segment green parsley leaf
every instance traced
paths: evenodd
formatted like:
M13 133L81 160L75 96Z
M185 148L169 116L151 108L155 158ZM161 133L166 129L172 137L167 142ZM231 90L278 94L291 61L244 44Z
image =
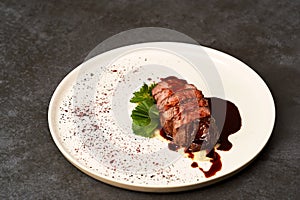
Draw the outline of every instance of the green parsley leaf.
M157 122L152 122L148 125L143 127L144 126L139 126L134 123L132 125L133 132L137 135L139 135L145 137L152 137L155 130L158 127L159 123Z
M155 104L155 101L151 94L152 89L157 85L152 83L149 87L148 85L144 83L144 84L139 91L135 92L134 91L134 95L129 102L136 103L138 104L132 112L131 116L132 120L133 120L132 125L133 132L137 135L143 136L146 137L152 137L155 129L159 126L159 112Z
M145 100L150 100L150 98L153 102L155 101L153 97L152 96L152 92L151 94L152 89L157 85L155 83L151 84L148 88L148 86L145 82L144 85L141 87L139 91L135 92L134 91L134 95L130 100L131 103L139 103Z

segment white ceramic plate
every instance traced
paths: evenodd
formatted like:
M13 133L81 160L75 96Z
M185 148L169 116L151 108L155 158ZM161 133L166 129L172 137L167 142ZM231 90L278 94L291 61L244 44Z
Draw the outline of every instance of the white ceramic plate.
M54 141L65 157L74 165L87 174L106 183L120 187L139 191L160 192L180 191L204 186L226 178L241 169L254 159L266 144L271 134L275 118L275 112L274 101L268 88L262 79L244 63L224 53L209 48L183 43L166 43L159 42L133 45L112 50L97 56L80 65L65 77L54 93L49 106L48 120L51 133ZM166 142L156 138L145 138L132 134L130 114L134 106L129 101L133 94L144 82L149 83L171 75L174 75L185 79L202 90L206 97L219 97L231 101L238 107L242 120L242 126L240 130L229 138L234 147L229 151L218 151L221 157L222 169L213 176L207 179L199 169L191 167L192 160L179 153L169 150ZM199 165L205 169L209 168L211 162L199 161Z

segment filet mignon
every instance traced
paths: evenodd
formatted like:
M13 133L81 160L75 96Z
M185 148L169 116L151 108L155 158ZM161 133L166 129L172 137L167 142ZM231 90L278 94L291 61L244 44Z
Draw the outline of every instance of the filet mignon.
M188 84L187 81L171 76L170 77L164 78L152 89L152 94L157 103L157 107L160 113L160 122L163 129L167 136L173 139L173 143L179 147L184 147L193 151L199 151L203 142L204 142L207 147L211 139L214 143L216 133L215 126L212 125L211 131L214 136L210 137L209 129L211 122L211 115L208 103L201 91L196 88L193 84Z

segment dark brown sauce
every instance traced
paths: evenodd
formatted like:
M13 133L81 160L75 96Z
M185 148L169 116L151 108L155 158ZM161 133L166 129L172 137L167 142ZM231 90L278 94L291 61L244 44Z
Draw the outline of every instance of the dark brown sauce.
M219 137L218 142L221 145L216 149L220 150L227 151L231 149L233 145L229 142L228 137L232 134L236 133L241 127L241 117L238 109L232 102L218 98L213 97L211 98L207 98L211 110L211 114L215 120L219 131L221 132Z
M185 152L188 154L188 158L194 159L192 158L194 158L194 154L191 152Z
M198 167L198 163L196 162L194 162L190 165L194 168L197 168Z
M211 158L210 162L212 163L212 164L209 170L208 171L204 171L203 169L199 167L199 168L204 174L206 178L208 178L214 175L219 171L221 170L222 166L221 158L219 154L213 150L207 155L207 156ZM208 155L212 153L214 155L210 156Z
M238 109L232 102L218 98L213 97L211 98L207 98L211 112L211 116L214 118L216 126L219 131L219 135L217 143L220 145L217 148L218 150L227 151L232 148L232 143L228 139L229 135L236 133L241 127L241 117ZM216 152L214 148L206 155L211 158L210 162L213 163L208 171L204 171L200 166L199 168L204 174L206 178L210 177L214 175L221 170L222 166L220 155ZM160 134L162 137L169 141L173 141L173 138L165 133L163 129L161 129ZM170 142L168 146L170 150L175 151L179 149L179 146L171 142ZM194 157L193 151L186 147L185 152L189 158L193 159ZM193 140L193 144L201 146L203 142L201 139ZM194 161L191 166L194 168L198 167L198 164Z

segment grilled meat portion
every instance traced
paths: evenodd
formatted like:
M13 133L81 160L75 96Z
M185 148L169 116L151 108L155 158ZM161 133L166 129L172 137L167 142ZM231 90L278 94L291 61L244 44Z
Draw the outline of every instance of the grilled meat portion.
M181 147L189 148L194 151L200 150L199 142L195 145L194 141L201 140L206 141L207 144L210 140L209 133L209 129L211 114L208 106L208 102L204 97L201 91L196 88L193 84L188 84L186 81L173 76L162 79L153 89L152 94L156 101L160 114L160 121L166 135L173 138L173 143Z

